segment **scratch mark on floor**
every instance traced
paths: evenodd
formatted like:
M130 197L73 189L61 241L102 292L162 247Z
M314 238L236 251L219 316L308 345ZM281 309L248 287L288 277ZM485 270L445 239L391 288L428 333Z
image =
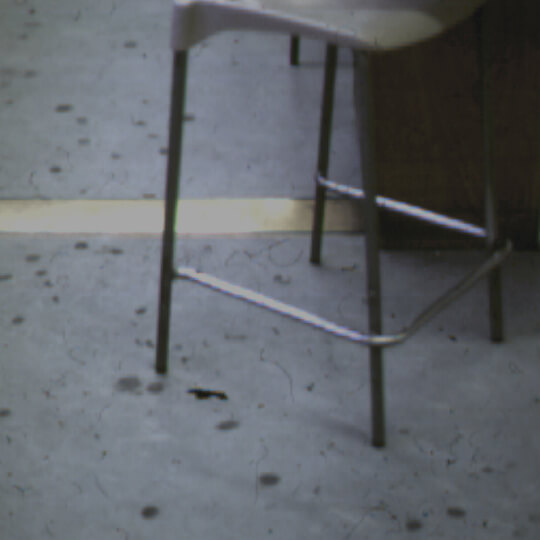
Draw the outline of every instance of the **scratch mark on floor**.
M101 484L97 475L98 474L94 474L95 484L99 491L107 498L109 498L109 496L108 494Z
M356 523L348 533L344 536L343 540L349 540L356 530L361 524L364 520L365 519L365 515L364 515L361 520Z

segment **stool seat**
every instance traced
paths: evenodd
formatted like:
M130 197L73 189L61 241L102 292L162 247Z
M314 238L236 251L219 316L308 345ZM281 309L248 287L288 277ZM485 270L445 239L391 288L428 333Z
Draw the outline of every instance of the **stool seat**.
M176 0L173 8L172 45L173 50L185 50L202 40L223 30L244 29L259 31L269 31L323 40L337 45L366 50L391 50L423 41L433 37L472 15L487 0L196 0Z

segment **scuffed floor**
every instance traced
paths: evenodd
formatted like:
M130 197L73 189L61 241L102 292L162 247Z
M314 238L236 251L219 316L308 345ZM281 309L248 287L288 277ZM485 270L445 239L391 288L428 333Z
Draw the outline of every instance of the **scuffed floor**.
M170 372L165 378L153 374L160 239L149 235L75 235L68 230L56 235L0 234L0 539L140 540L157 537L167 540L429 538L498 539L539 537L540 357L540 258L534 253L516 253L504 268L504 288L507 341L499 346L488 342L485 286L477 286L405 344L386 352L388 447L379 451L370 446L368 350L183 281L174 285ZM13 0L0 6L0 198L5 199L159 199L163 195L170 58L168 47L170 1L122 0ZM184 197L312 197L323 46L303 41L301 69L287 66L287 38L246 34L221 35L196 47L191 56L183 192ZM323 266L308 264L309 239L304 233L274 236L182 238L177 245L177 261L293 303L345 325L365 328L363 241L359 236L332 234L325 238ZM390 252L382 254L386 330L398 329L481 259L481 253ZM341 57L332 171L334 178L355 183L358 177L349 81L350 59L345 51ZM212 392L205 396L191 390L203 388Z
M508 343L494 346L486 340L485 291L479 286L403 346L387 351L388 448L376 451L370 444L367 350L186 282L175 283L170 375L160 378L153 373L159 240L121 237L1 237L2 244L2 353L0 406L3 538L172 538L390 538L408 534L449 538L535 538L538 533L538 416L540 405L537 334L540 318L529 291L538 288L538 257L521 253L510 261L505 275ZM328 236L325 267L315 268L306 264L306 236L274 238L184 241L179 248L179 260L295 303L345 324L364 325L362 243L357 237ZM399 327L445 285L479 259L476 254L389 254L383 256L386 281L386 328ZM224 394L198 400L193 388L203 388ZM390 278L399 270L400 282Z

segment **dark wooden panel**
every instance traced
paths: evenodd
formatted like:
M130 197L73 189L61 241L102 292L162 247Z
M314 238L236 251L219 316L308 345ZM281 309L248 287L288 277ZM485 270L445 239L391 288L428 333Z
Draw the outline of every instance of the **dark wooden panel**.
M377 154L379 191L385 195L481 223L483 216L482 153L476 25L472 19L437 39L413 48L377 56L375 67L377 130ZM536 248L538 213L540 198L540 3L527 0L492 0L490 7L493 11L492 56L495 156L494 168L498 182L501 225L520 247ZM459 244L459 236L437 234L433 230L411 225L407 220L382 218L382 229L386 247L454 247Z

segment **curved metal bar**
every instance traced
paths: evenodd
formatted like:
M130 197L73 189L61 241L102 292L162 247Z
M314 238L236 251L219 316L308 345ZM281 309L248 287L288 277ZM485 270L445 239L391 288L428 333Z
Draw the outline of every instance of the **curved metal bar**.
M512 251L512 245L509 240L503 248L495 252L483 263L419 314L408 327L398 333L375 335L362 333L344 326L340 325L299 308L274 299L246 288L235 285L205 273L186 267L178 267L175 277L189 280L219 292L289 317L334 335L363 345L383 347L399 344L410 337L432 318L461 296L483 277L492 270L500 265Z

